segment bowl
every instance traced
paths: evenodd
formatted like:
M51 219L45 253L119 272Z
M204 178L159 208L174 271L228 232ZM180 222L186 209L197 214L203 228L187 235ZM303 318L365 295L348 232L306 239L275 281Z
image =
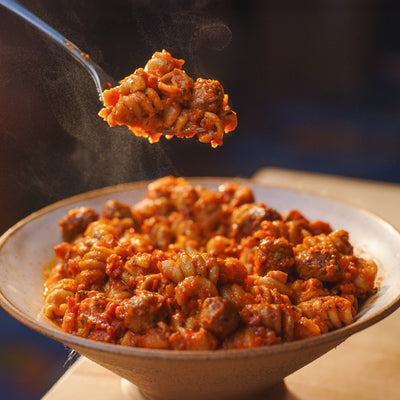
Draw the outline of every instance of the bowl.
M147 398L160 400L199 399L247 399L262 393L267 393L269 388L278 383L285 377L319 357L357 332L374 324L390 314L400 305L400 235L391 225L369 212L334 201L301 192L254 184L246 180L234 180L240 183L251 186L257 200L280 211L297 209L311 220L322 220L330 223L333 229L344 229L349 231L351 241L357 251L373 257L379 266L378 279L379 288L376 294L361 307L353 324L317 337L260 348L196 352L134 348L93 341L65 333L40 313L44 303L42 294L43 274L44 267L53 259L53 246L61 242L58 222L69 209L83 205L87 205L99 210L109 198L132 204L140 200L145 194L148 182L131 183L96 190L58 202L30 215L5 232L0 239L0 305L20 322L37 331L64 344L79 353L136 385ZM232 178L202 178L187 180L214 189Z

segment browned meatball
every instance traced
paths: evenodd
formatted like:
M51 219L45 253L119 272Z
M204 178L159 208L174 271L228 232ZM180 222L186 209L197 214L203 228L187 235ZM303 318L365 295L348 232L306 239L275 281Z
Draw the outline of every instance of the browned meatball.
M217 338L223 339L228 336L237 329L240 321L240 317L237 308L232 302L227 299L218 296L207 298L204 302L200 314L200 322L201 326L214 334Z
M260 275L265 275L268 271L279 270L289 274L294 264L294 257L292 245L290 244L288 240L282 237L276 238L268 236L262 240L256 249L255 256L255 267L254 272Z
M93 209L89 207L85 207L81 206L83 207L78 207L69 211L68 214L63 217L59 223L63 240L67 241L71 241L78 235L84 232L90 223L97 220L99 216L97 212Z
M116 218L122 219L123 218L132 218L132 213L129 205L119 202L115 200L108 200L105 204L103 208L101 213L103 218L111 219Z
M235 209L232 214L231 225L231 236L236 238L238 240L244 237L252 235L255 231L259 229L262 221L267 220L271 221L281 219L280 214L275 210L261 203L246 203Z
M211 112L217 114L221 112L223 103L224 95L224 91L222 85L218 81L198 78L194 84L192 93L192 97L189 103L189 108L196 109Z
M307 237L304 239L303 244L294 247L295 259L295 268L300 277L305 280L312 278L318 279L324 282L333 282L337 281L343 277L344 267L341 254L335 245L334 241L330 237L330 235L320 234L321 235Z
M133 332L139 334L144 334L147 330L156 326L157 322L163 319L166 313L164 301L164 297L157 293L143 290L141 291L136 291L136 295L122 302L120 306L117 307L116 312L116 316L124 322L124 326Z

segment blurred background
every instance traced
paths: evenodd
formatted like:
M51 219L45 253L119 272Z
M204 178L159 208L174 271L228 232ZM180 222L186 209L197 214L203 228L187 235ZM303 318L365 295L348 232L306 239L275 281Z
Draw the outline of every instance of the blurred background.
M230 104L238 114L239 125L235 132L226 136L223 147L215 149L194 140L162 140L153 146L122 128L110 128L96 115L100 108L96 91L91 79L78 63L35 29L0 6L0 234L35 210L66 197L100 187L131 181L156 178L164 175L248 177L265 165L400 183L400 4L395 0L249 0L245 1L207 0L188 1L180 0L25 0L23 4L85 51L111 75L118 80L144 65L154 52L166 48L173 56L187 60L184 68L190 76L219 79L230 97ZM39 399L70 365L69 349L28 329L0 309L0 391L2 399Z

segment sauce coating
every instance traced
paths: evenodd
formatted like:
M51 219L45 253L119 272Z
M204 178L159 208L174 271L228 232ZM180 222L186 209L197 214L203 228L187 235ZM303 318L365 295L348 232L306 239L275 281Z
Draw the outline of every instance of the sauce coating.
M360 303L375 293L376 265L374 261L356 256L346 230L332 230L328 222L310 221L297 210L282 213L256 200L250 187L227 182L215 190L191 184L182 178L168 176L150 183L144 199L130 206L110 199L99 212L89 207L80 207L69 212L59 223L64 241L54 248L57 260L44 283L44 314L59 325L63 331L89 339L128 346L176 350L208 350L258 347L313 337L353 323Z

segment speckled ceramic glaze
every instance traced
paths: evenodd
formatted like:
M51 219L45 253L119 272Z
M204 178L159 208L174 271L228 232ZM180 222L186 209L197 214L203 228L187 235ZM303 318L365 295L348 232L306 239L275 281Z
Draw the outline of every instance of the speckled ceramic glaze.
M204 352L152 350L126 347L96 342L64 333L40 314L43 303L42 289L43 279L43 267L54 258L52 246L61 241L58 222L69 209L81 205L88 205L100 210L105 202L111 198L132 204L140 200L145 194L147 183L127 184L94 191L65 200L34 213L7 231L0 239L0 304L14 317L31 328L59 341L138 386L148 398L164 400L248 399L252 396L263 392L286 376L322 355L342 342L351 335L383 319L400 305L400 234L388 224L370 213L336 202L299 192L255 185L248 181L239 181L252 186L257 200L281 211L297 208L310 220L320 219L329 222L334 229L341 228L349 231L351 241L359 251L372 256L378 262L380 287L376 296L363 306L352 325L315 338L255 349ZM212 188L229 179L204 179L188 179Z

